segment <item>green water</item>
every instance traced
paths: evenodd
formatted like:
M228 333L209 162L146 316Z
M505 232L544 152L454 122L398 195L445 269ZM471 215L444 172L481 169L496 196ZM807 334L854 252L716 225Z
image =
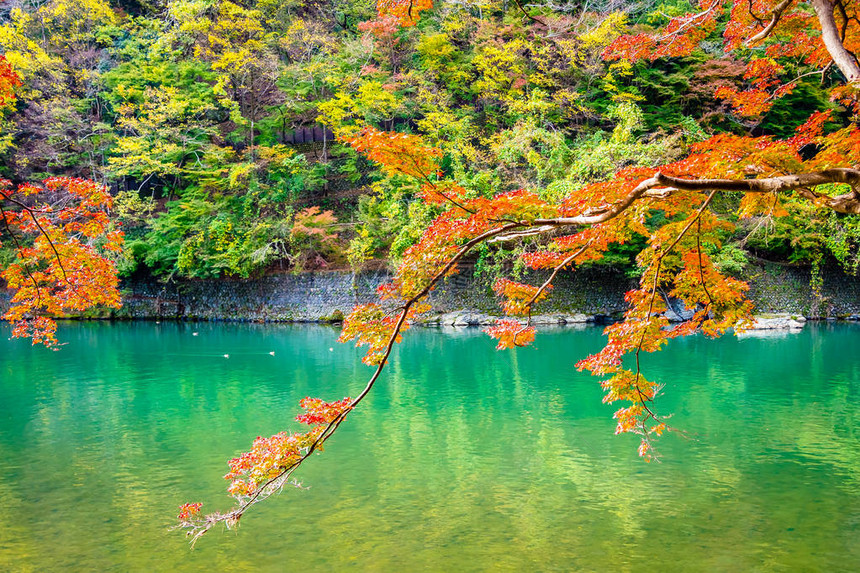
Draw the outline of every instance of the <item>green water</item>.
M337 331L326 327L97 323L62 325L59 335L67 344L57 353L2 338L0 349L0 571L267 571L352 569L358 571L860 571L860 327L810 327L801 334L769 339L682 340L644 364L651 376L667 382L661 410L676 413L672 422L690 433L690 440L671 435L661 441L662 464L644 464L635 456L635 438L613 436L612 407L603 405L595 379L574 371L574 360L600 347L600 330L563 330L538 337L536 348L500 353L477 331L412 331L376 389L300 476L310 490L288 490L248 513L238 532L211 532L190 552L182 534L167 532L181 502L205 501L204 509L226 509L226 459L247 448L253 438L291 427L299 399L307 395L336 399L359 392L370 370L357 362L358 350L335 343Z

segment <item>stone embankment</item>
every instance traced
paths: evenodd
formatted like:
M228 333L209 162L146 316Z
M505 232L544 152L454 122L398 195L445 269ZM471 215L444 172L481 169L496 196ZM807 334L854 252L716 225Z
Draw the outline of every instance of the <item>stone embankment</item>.
M391 277L385 272L323 272L277 275L248 280L177 281L165 283L154 281L128 281L123 286L123 307L117 311L88 314L92 318L209 320L272 322L315 322L338 321L356 305L376 301L378 287ZM750 297L762 315L754 328L764 330L788 330L801 328L805 319L860 319L860 280L833 269L824 272L821 292L811 290L808 269L770 265L749 267ZM532 324L561 325L609 322L619 317L625 307L624 293L635 285L633 280L607 269L594 268L558 276L549 299L537 306ZM487 279L478 276L468 267L451 277L430 294L434 310L423 321L428 325L451 326L476 326L490 324L499 316L498 302ZM686 320L693 314L681 305L671 304L666 316L673 322ZM8 305L8 294L0 290L0 309ZM534 276L522 280L537 284L544 277Z
M171 318L194 320L232 320L309 322L338 320L356 305L377 301L377 288L391 278L387 272L351 273L346 271L276 275L250 280L178 281L165 284L149 281L126 283L123 288L123 308L113 313L111 317L134 319ZM558 323L583 322L590 317L616 315L624 309L624 293L633 285L629 279L607 270L590 270L557 278L550 300L537 307L545 320ZM430 315L429 323L472 325L492 323L499 312L498 302L488 281L476 276L472 270L467 268L449 278L430 294L430 301L437 314Z

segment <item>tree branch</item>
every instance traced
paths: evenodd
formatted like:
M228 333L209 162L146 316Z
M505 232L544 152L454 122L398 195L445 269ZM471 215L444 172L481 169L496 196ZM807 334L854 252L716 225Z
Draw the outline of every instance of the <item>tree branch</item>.
M852 54L845 48L837 25L834 16L834 4L829 0L811 0L822 30L822 41L835 64L845 76L849 84L860 81L860 67Z
M780 4L775 7L772 13L770 22L767 24L763 30L746 40L745 45L748 47L766 38L771 34L778 23L782 15L794 0L783 0ZM758 19L753 13L753 17ZM752 15L752 11L750 8L750 12Z
M398 319L388 339L379 364L360 394L350 402L349 406L330 422L302 456L275 476L259 486L249 498L240 503L238 507L224 514L217 513L207 516L196 522L181 522L177 527L190 529L187 533L193 546L201 536L218 523L224 523L228 528L236 524L251 506L267 498L285 485L287 480L303 462L319 449L326 440L334 433L350 411L356 407L370 391L384 369L388 358L407 319L410 308L430 292L433 287L474 247L492 237L510 230L520 225L514 222L486 231L464 244L460 249L427 283L419 292L408 299L400 309Z
M860 195L857 191L860 186L860 170L848 168L834 168L811 173L797 174L758 179L686 179L670 176L659 172L650 178L643 180L626 196L618 202L602 207L590 209L578 216L534 220L534 225L546 227L541 232L553 227L573 225L592 225L602 223L613 218L628 208L633 202L643 197L656 196L665 197L676 191L691 191L700 192L707 191L761 193L775 193L791 191L799 191L804 197L840 213L851 214L860 214ZM832 197L812 191L810 187L830 183L843 183L852 186L852 192Z

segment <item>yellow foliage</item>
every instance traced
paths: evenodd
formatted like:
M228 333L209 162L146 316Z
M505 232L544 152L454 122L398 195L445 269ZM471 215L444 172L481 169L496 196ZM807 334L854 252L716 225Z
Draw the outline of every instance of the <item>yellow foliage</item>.
M55 75L58 86L62 72L65 66L60 58L49 55L40 45L26 37L24 31L31 21L31 17L17 9L12 11L12 21L0 27L0 51L4 51L6 59L25 84L19 88L18 95L20 99L33 99L43 97L43 93L30 87L33 78L38 75Z
M311 59L316 55L328 56L336 52L337 46L337 41L320 23L313 21L308 22L300 18L294 20L278 40L278 45L288 53L293 62L300 62L311 67ZM319 62L329 67L330 62Z
M603 79L604 89L610 94L613 101L619 103L630 103L645 100L644 96L630 92L623 84L623 80L633 77L633 68L630 61L622 59L612 63Z
M454 17L456 18L445 18L442 24L444 30L449 37L458 35L466 31L468 26L466 18Z
M356 105L354 98L343 92L337 92L332 98L318 105L319 116L318 121L328 126L339 136L351 132L345 124L347 119L352 119Z
M52 0L42 6L37 10L35 20L39 20L39 25L49 32L48 37L60 47L79 42L92 42L95 38L95 33L100 27L117 25L118 18L105 0Z
M525 45L522 39L515 39L499 47L490 45L485 47L474 59L474 65L481 75L474 85L475 91L507 102L511 102L522 93L522 87L518 83L525 85L526 71L525 65L518 53Z
M194 140L187 129L187 123L215 108L210 104L206 105L189 99L173 87L146 88L140 104L128 102L120 106L118 124L127 134L117 139L115 153L109 160L113 172L119 175L178 174L183 171L178 162L203 141L204 136L198 134Z
M539 88L535 88L525 97L518 98L509 102L509 106L512 111L525 116L530 116L536 118L544 117L557 110L557 106L554 102L549 100L547 93Z
M347 94L342 91L337 92L334 97L318 106L319 113L318 120L332 129L338 137L344 137L354 133L363 125L376 123L393 118L401 104L401 100L391 91L394 86L384 85L375 79L361 83L355 91L355 97Z
M296 156L296 151L289 146L282 144L276 144L272 146L264 146L257 148L257 155L260 161L266 164L282 165L286 163L291 159ZM292 172L294 174L298 172L299 168L295 168Z
M229 167L227 181L228 189L233 190L240 190L247 187L248 182L256 167L256 164L252 162L235 163Z
M454 47L451 43L448 35L444 33L423 36L416 45L416 51L425 58L425 63L429 69L436 70L445 67L446 61L450 59L456 51Z
M619 36L627 30L627 15L623 12L614 12L608 16L594 28L579 36L579 40L582 46L585 50L590 50L601 49L607 46Z
M375 116L374 119L390 119L394 114L400 104L398 98L392 93L391 87L383 85L380 81L368 81L359 86L358 91L358 104L366 116Z

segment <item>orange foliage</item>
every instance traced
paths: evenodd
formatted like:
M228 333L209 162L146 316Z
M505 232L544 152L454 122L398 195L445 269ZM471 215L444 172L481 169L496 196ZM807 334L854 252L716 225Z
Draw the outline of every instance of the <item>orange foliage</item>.
M54 346L56 325L50 317L63 317L69 312L80 312L98 305L118 308L120 304L115 264L104 255L110 252L118 253L122 250L123 234L110 226L106 212L112 200L104 187L88 180L65 178L48 178L43 186L23 185L13 190L10 182L0 179L0 215L17 254L17 260L0 274L9 288L15 289L11 307L3 317L14 325L13 337L31 337L34 342Z
M365 127L356 136L345 139L352 147L368 156L372 160L378 162L387 174L402 174L420 178L425 178L434 175L438 168L437 158L441 158L441 150L423 145L420 137L408 134L393 132L384 132L371 127Z
M675 18L654 32L620 36L603 51L606 60L625 59L632 61L684 56L690 55L703 41L716 33L718 23L727 11L729 16L722 32L724 51L730 54L746 55L750 48L763 47L764 57L756 57L748 63L745 77L750 83L749 89L739 90L724 86L718 89L716 96L729 102L740 115L758 116L769 110L775 100L792 92L797 78L787 74L786 67L794 69L798 63L826 72L835 60L823 40L822 29L827 25L840 36L842 44L850 55L860 49L860 15L856 2L842 2L832 8L832 21L828 22L805 2L785 2L781 0L751 0L744 2L728 2L724 0L700 0L695 11ZM834 99L855 107L857 99L853 89L848 97L843 86L835 86Z
M198 513L202 507L202 503L199 502L195 503L186 503L180 506L180 512L177 518L184 521L189 519Z
M339 235L328 232L328 227L337 223L337 219L331 210L321 211L319 207L313 206L302 210L296 214L291 232L291 237L295 240L312 244L314 246L318 246L326 244L337 239Z
M497 349L500 350L509 349L520 346L526 346L535 340L535 331L534 327L526 327L515 320L505 319L496 320L495 326L489 327L484 330L489 336L498 340Z
M401 21L397 16L391 15L385 15L369 21L362 22L358 24L358 29L363 32L368 32L372 34L381 41L388 43L395 43L394 37L396 33L401 27Z
M16 98L14 91L16 87L22 85L21 79L13 69L6 59L5 55L0 55L0 108L4 107L14 102Z
M551 286L547 289L541 292L538 287L521 283L507 279L502 278L497 280L493 288L497 295L504 299L503 308L506 315L527 315L530 311L533 304L545 299Z
M239 499L253 495L262 486L299 462L315 446L320 449L318 442L326 426L345 414L351 407L351 399L347 397L339 401L328 403L319 399L305 398L299 404L306 412L297 416L296 421L312 426L311 430L305 433L293 433L281 432L268 438L256 437L250 450L227 462L231 470L223 478L231 482L227 492Z
M728 225L706 209L709 198L700 192L679 191L634 202L604 222L582 226L574 234L553 238L545 249L523 255L524 260L532 269L555 268L600 259L611 245L626 242L635 232L649 237L650 247L641 253L638 261L643 270L640 287L629 292L625 320L606 328L607 344L600 352L579 362L577 367L605 377L602 383L606 402L627 401L629 405L616 411L617 433L633 432L641 435L640 454L653 456L651 440L667 428L650 407L661 386L623 365L624 354L657 351L673 338L699 332L717 337L731 327L748 325L753 307L745 298L746 284L719 273L702 244L717 248ZM621 170L612 181L590 184L573 193L558 206L549 204L530 191L518 190L491 197L471 197L454 182L429 180L436 164L429 163L425 172L409 174L426 181L421 194L426 201L450 207L429 226L420 241L407 251L391 285L384 290L386 298L404 303L432 288L437 279L455 270L451 263L467 245L509 227L528 228L561 217L600 212L624 199L658 170L638 168ZM722 135L695 146L693 154L682 161L661 167L660 171L677 177L774 176L801 163L797 150L808 142L822 143L821 127L827 118L823 113L799 128L796 138L785 142L772 139ZM365 361L379 366L385 358L390 342L400 340L396 314L387 313L380 304L358 306L345 323L342 338L371 346ZM548 295L549 290L503 278L495 284L507 315L528 315L533 305ZM498 349L527 345L535 338L534 328L506 318L484 331L498 340ZM360 150L377 161L392 163L382 166L403 173L403 157L393 157L389 141L396 140L396 134L379 134L372 140L362 140ZM664 314L667 308L661 292L694 309L693 319L673 329ZM771 194L751 194L742 206L744 212L759 212L766 208L778 215L779 205ZM644 222L658 210L670 221L655 230ZM422 147L418 136L409 136L411 149ZM842 148L855 138L844 136Z
M407 27L414 26L418 21L421 12L431 9L434 6L432 0L377 0L377 11L380 18L384 18L388 16L392 16L398 20L399 24L403 27Z

